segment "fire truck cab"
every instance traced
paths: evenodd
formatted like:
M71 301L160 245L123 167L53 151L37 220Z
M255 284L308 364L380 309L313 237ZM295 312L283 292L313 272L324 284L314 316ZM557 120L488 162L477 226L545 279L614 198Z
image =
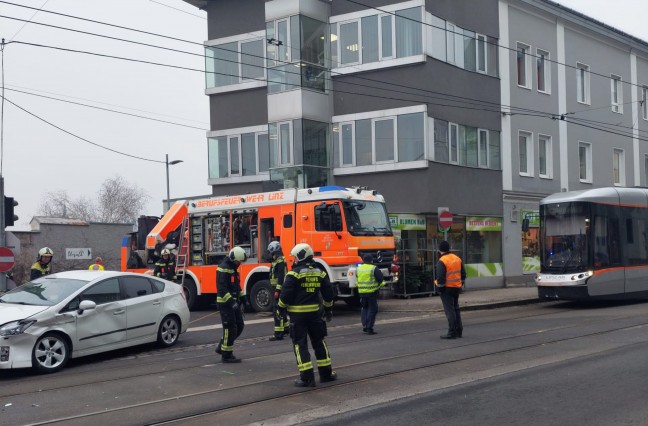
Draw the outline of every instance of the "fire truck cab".
M357 265L364 254L371 254L375 265L379 267L389 283L392 279L391 267L395 251L394 239L389 223L384 198L374 190L327 186L307 189L287 189L270 192L177 201L146 236L145 247L140 247L142 238L125 238L122 244L122 270L146 272L143 268L130 268L127 262L136 241L139 249L144 249L148 264L152 265L162 249L171 247L176 254L177 275L183 286L190 309L197 309L214 302L216 295L216 269L232 247L241 246L247 253L247 260L239 266L241 288L255 311L268 311L272 310L273 292L269 282L270 260L265 249L271 241L279 241L289 266L293 263L289 253L297 243L309 243L315 254L315 261L325 269L336 290L337 297L351 304L358 304L357 292L349 284L349 269Z

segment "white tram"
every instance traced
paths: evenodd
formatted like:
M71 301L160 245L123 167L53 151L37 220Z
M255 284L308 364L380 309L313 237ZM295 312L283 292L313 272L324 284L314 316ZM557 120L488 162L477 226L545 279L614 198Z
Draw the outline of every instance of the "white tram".
M648 298L648 188L631 188L607 187L588 190L557 193L540 201L540 245L541 269L536 278L539 297L543 299L594 299Z

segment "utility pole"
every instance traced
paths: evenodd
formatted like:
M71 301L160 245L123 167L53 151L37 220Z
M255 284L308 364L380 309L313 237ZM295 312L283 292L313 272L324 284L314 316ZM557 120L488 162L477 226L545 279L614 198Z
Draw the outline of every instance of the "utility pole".
M0 247L6 247L6 236L5 225L6 221L5 214L5 208L4 185L4 177L0 174ZM6 273L2 272L4 273L0 273L0 292L4 292L7 290L7 286Z

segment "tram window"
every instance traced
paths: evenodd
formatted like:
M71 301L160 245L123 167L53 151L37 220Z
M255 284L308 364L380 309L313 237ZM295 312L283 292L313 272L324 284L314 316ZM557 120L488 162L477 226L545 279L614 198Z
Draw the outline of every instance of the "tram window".
M623 257L626 265L640 265L648 263L648 241L646 241L646 234L648 223L646 219L644 209L627 207L621 210L624 216L625 232L623 233L625 237L625 241L623 241Z

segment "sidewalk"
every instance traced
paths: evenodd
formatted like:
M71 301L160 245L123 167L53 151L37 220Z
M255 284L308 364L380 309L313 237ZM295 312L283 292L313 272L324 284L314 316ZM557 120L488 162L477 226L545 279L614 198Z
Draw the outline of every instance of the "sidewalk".
M478 310L509 306L521 305L540 302L535 285L529 287L516 287L492 289L474 290L467 290L462 293L459 298L459 303L462 310ZM439 296L430 295L417 297L380 299L379 302L380 311L387 312L420 312L443 311L442 303Z

